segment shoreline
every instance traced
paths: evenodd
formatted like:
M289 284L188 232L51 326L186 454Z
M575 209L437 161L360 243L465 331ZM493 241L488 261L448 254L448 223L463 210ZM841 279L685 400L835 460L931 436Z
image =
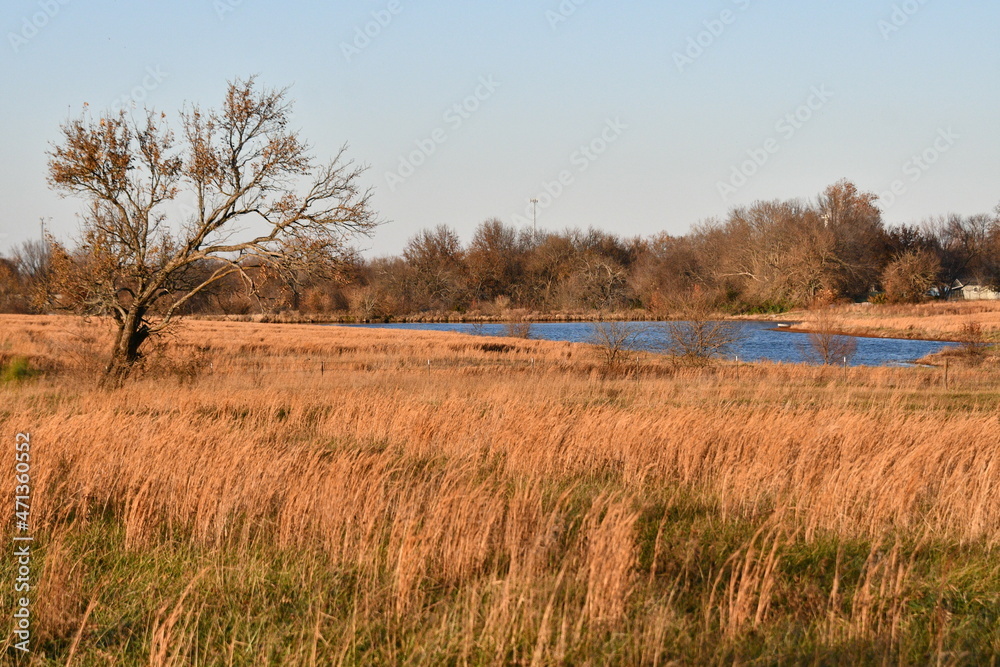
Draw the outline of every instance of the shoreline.
M915 336L887 335L891 333L904 333L902 332L889 332L885 335L881 335L873 332L854 332L847 330L835 329L830 332L833 335L860 338L891 340L929 342L939 342L944 343L959 344L964 341L956 338L935 337L928 333L924 332L926 335ZM810 334L819 332L809 329L795 327L801 324L801 322L793 322L791 327L776 327L771 330L784 332Z

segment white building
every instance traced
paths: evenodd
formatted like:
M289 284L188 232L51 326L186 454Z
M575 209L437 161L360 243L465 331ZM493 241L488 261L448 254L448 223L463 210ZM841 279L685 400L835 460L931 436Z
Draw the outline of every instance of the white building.
M953 285L950 294L950 298L957 300L996 300L1000 299L1000 292L975 282L963 283L957 280Z

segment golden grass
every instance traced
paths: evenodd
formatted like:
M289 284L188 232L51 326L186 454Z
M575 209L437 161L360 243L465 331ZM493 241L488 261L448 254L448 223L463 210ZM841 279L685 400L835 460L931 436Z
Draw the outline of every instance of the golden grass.
M648 355L636 373L607 375L588 346L428 332L217 322L187 322L140 377L119 391L97 391L92 376L108 334L104 325L54 317L1 317L0 356L25 355L48 373L40 379L0 388L2 437L29 429L33 443L34 527L51 545L42 583L61 603L40 606L41 622L79 654L97 655L102 622L89 618L96 589L71 584L73 568L108 587L100 568L65 553L64 542L107 519L120 529L125 552L150 553L179 542L208 554L236 553L249 564L258 552L315 554L298 587L312 591L323 572L352 573L350 611L338 625L326 599L312 600L294 651L279 659L226 625L212 623L211 599L191 591L225 584L228 570L217 562L198 563L157 606L144 640L151 664L185 664L192 656L249 655L289 664L333 663L357 652L358 626L388 623L418 643L385 648L380 660L434 664L437 660L537 664L583 661L581 651L599 640L616 662L657 664L672 655L717 655L695 638L716 632L735 642L767 624L784 589L777 571L787 550L833 537L870 543L849 601L824 591L816 611L823 629L816 642L839 643L884 637L898 649L910 574L898 535L992 549L1000 545L1000 421L996 420L997 376L990 368L955 370L948 390L936 370L921 369L832 369L771 365L676 370ZM677 533L668 516L691 503L708 503L720 521L760 526L724 555L707 577L697 623L680 606L703 557L692 536ZM13 479L13 456L0 456L0 478Z
M1000 340L1000 301L955 301L951 302L934 302L912 305L869 305L855 304L837 307L836 311L838 328L847 333L882 337L917 338L954 341L961 340L962 329L970 322L978 323L993 342ZM799 330L808 330L817 313L806 311L796 311L782 316L775 316L770 319L797 319L802 321Z

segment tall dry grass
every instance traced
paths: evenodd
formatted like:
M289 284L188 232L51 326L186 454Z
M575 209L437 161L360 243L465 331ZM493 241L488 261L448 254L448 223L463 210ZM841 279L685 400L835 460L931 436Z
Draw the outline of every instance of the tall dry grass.
M46 374L26 383L3 386L2 434L31 430L33 446L33 524L47 551L37 622L47 651L127 661L138 644L151 664L279 663L664 664L670 660L731 661L747 656L794 656L800 645L850 657L950 655L948 610L924 618L918 608L925 583L914 564L930 547L991 553L1000 543L1000 427L996 375L989 367L954 371L949 390L930 369L831 369L771 365L680 369L648 357L638 373L606 374L598 355L581 345L408 331L194 322L177 331L135 381L118 391L97 391L92 375L107 333L100 322L7 317L0 319L0 354L25 356ZM253 618L236 607L262 600L291 614ZM795 562L815 564L823 583L796 586ZM144 616L122 601L138 593L150 596ZM0 479L13 478L13 456L0 456Z

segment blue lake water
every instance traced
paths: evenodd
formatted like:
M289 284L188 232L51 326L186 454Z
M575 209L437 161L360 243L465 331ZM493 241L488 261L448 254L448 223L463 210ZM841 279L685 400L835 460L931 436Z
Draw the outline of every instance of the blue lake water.
M772 322L743 322L745 335L740 343L729 350L725 357L732 359L738 356L741 361L766 360L791 363L811 363L809 334L779 330ZM856 338L856 351L849 363L856 366L889 366L907 365L918 359L947 347L952 344L933 341L875 338ZM398 324L347 325L345 326L432 331L445 331L488 336L505 336L505 325L495 324L435 323L431 324L405 323ZM594 327L589 323L531 323L531 337L546 340L576 342L591 342ZM636 348L656 352L660 350L668 337L660 323L639 323L647 328L637 341Z

